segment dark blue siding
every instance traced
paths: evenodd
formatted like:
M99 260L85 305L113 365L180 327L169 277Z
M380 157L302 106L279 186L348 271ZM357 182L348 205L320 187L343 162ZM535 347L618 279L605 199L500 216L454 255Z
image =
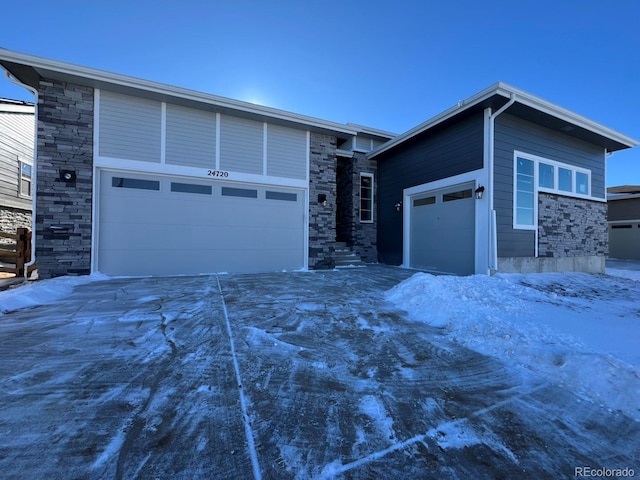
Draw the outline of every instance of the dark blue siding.
M604 149L600 147L546 128L505 113L497 117L495 126L494 181L494 205L497 219L498 257L512 257L535 256L535 233L531 231L513 229L513 155L516 150L591 170L592 196L605 199L604 158Z
M402 200L404 189L483 168L483 112L478 112L472 116L461 120L445 129L434 132L430 131L378 157L378 186L377 190L378 220L378 246L379 262L393 264L402 264L403 233L402 213L396 211L394 205Z

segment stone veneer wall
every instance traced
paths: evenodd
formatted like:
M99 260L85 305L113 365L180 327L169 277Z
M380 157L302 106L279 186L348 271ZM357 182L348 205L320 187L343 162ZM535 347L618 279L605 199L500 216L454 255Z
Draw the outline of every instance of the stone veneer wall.
M349 216L352 220L350 224L350 231L348 234L348 243L354 252L359 255L362 260L369 263L378 261L377 250L377 197L376 193L377 179L377 161L367 159L365 153L355 153L354 157L347 162L345 169L345 174L350 177L350 183L352 201L347 203L351 211ZM360 173L374 173L374 180L373 223L364 223L360 222L359 212L360 208Z
M333 258L335 250L336 232L336 218L335 214L336 198L336 154L337 142L335 137L321 134L311 133L310 139L309 226L309 269L324 268L333 268L334 264ZM318 201L318 194L326 194L327 206L322 206Z
M40 80L38 104L37 170L36 201L36 251L39 278L47 278L71 274L90 274L91 264L92 194L93 170L93 89L55 80ZM76 181L68 183L60 179L60 170L73 170L76 174Z
M575 198L566 197L554 194L547 194L539 192L538 223L539 228L538 249L540 257L551 257L606 256L608 252L607 203L598 202Z
M31 211L5 206L0 206L0 231L7 233L16 233L17 228L28 228L30 231L32 227L31 215Z

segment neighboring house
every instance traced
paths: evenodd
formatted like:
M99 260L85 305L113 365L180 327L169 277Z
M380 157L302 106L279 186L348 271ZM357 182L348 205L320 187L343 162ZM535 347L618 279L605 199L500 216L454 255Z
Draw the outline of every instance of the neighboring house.
M36 205L36 248L40 278L97 271L117 275L155 275L288 270L332 267L336 248L343 242L363 259L458 274L547 269L602 270L607 251L604 164L605 153L636 145L636 141L516 89L499 84L401 136L359 125L337 123L139 79L0 49L0 64L11 76L38 91L37 117L38 131ZM484 190L484 198L475 200L478 191Z
M609 240L609 258L632 259L640 260L640 185L625 185L607 188Z
M0 98L0 231L7 233L15 233L17 228L31 228L33 176L34 126L34 103L25 102Z
M567 110L513 87L498 83L387 143L367 157L378 162L378 253L381 262L448 273L465 274L492 272L580 271L603 272L607 253L607 237L605 181L605 161L607 153L635 146L638 142Z

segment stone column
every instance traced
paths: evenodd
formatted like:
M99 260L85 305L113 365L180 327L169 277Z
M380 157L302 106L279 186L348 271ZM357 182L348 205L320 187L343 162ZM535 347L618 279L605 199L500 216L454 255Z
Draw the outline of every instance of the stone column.
M336 236L336 154L337 142L335 137L321 134L312 133L310 139L310 153L309 212L309 269L333 268ZM324 195L326 199L326 207L318 202L318 195Z
M36 198L36 251L39 278L48 278L65 275L90 274L91 264L92 206L93 184L93 89L55 80L40 80L38 104L38 118ZM61 176L61 170L71 171L74 177L71 181L65 181Z

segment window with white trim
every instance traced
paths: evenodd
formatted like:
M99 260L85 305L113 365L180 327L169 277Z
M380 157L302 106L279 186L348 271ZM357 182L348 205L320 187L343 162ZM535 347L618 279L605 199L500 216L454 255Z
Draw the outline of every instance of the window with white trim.
M32 197L32 172L33 168L31 164L21 161L20 162L20 168L19 189L19 193L21 196Z
M537 220L537 199L539 191L581 198L591 198L591 171L586 169L539 157L521 152L514 152L514 186L513 227L517 229L535 229Z
M527 159L518 157L516 160L516 167L515 216L515 224L523 228L534 226L535 212L535 176L534 161Z
M364 223L373 223L373 174L369 173L360 173L360 221Z

